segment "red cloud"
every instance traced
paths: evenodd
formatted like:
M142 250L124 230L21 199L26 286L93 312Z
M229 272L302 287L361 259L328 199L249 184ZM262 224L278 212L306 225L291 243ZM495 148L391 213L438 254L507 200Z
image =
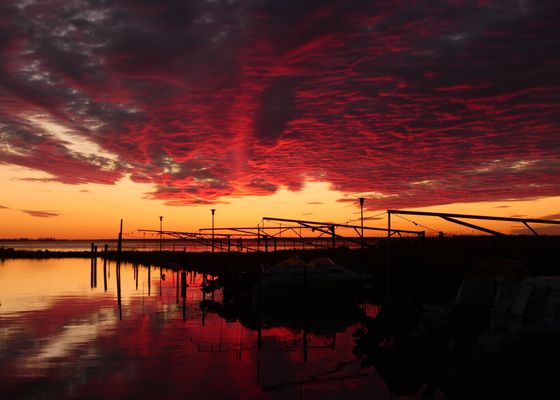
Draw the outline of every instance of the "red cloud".
M157 190L148 196L177 204L216 202L225 196L268 195L283 186L298 191L306 181L326 181L344 193L379 193L368 201L368 207L409 207L460 201L479 201L559 195L560 152L559 125L560 84L556 68L560 58L560 36L554 20L560 9L555 1L503 9L485 4L410 5L400 2L377 4L336 1L323 6L287 1L280 5L243 3L220 7L209 3L193 8L171 3L149 8L130 1L100 9L79 0L62 14L50 3L9 9L0 23L10 38L0 49L0 117L3 123L0 162L44 170L63 183L112 183L129 173L134 181L155 184ZM68 150L66 144L27 124L25 117L39 112L118 157L118 163Z

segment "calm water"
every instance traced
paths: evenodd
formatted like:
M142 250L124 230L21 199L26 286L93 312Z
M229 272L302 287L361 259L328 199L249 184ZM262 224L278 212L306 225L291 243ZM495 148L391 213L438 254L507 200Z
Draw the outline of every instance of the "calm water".
M266 246L270 249L285 250L321 248L326 249L332 247L331 238L278 238L274 240L270 239L267 244L264 240L232 238L229 240L221 238L216 238L216 246L215 251L254 251L258 249L264 251ZM12 248L16 250L37 251L89 251L93 242L101 251L106 243L111 250L117 249L117 240L0 240L0 248ZM195 252L212 251L211 239L204 240L176 239L164 238L161 244L164 251L184 251ZM157 251L161 248L159 239L123 239L123 250L130 251ZM352 248L361 247L356 242L339 239L336 245ZM375 243L378 239L368 237L367 241L370 245Z
M308 318L305 335L298 318L282 318L282 314L270 315L263 309L261 347L253 313L223 306L223 293L203 294L200 288L202 277L193 273L187 273L188 285L184 310L181 299L177 304L176 274L164 270L165 280L160 279L159 268L135 267L128 263L121 267L122 318L119 319L115 265L110 263L107 273L107 290L104 289L103 268L101 260L97 272L97 287L92 287L90 261L78 259L7 260L0 263L0 392L3 398L67 398L71 397L116 398L319 399L397 399L372 367L363 368L352 352L353 342L352 333L361 326L355 319L356 310L345 311L335 318ZM374 315L377 309L374 305L361 305L357 311Z

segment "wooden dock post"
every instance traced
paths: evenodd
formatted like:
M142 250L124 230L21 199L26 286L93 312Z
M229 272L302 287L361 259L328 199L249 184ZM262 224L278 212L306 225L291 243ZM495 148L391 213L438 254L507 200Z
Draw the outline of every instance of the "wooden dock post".
M117 277L117 300L119 312L119 320L122 320L122 314L121 291L121 271L122 241L122 237L123 221L121 218L120 225L120 229L118 237L117 256L117 263L116 267Z
M94 288L94 256L95 258L94 249L94 243L91 243L91 251L90 270L90 287L93 288Z
M262 265L257 271L257 286L258 284L257 291L257 314L258 338L257 336L258 342L258 350L262 350Z
M303 264L303 279L302 302L302 308L303 330L303 359L304 363L307 363L308 357L308 347L307 316L308 278L307 264Z
M104 246L103 269L104 283L104 290L106 293L107 289L107 266L108 246L106 243Z
M265 242L265 251L267 254L269 250L268 247L268 235L265 234L264 238Z
M388 210L387 215L387 235L386 258L386 297L388 294L390 289L391 257L390 259L391 253L390 255L391 245L391 212L392 211Z
M94 247L93 257L94 275L94 287L97 288L97 251L98 249L96 245Z

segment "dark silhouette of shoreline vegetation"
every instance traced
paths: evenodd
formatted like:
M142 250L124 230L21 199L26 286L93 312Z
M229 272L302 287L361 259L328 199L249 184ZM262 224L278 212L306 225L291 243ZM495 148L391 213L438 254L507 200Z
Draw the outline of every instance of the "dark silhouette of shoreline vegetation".
M339 247L335 249L307 250L284 250L265 252L200 252L139 250L123 251L120 255L121 261L149 266L159 266L176 270L183 269L204 272L218 275L231 271L253 273L262 263L274 263L294 255L300 255L306 261L319 257L330 257L336 262L361 273L372 275L377 291L384 289L388 278L393 286L412 291L421 298L435 300L451 298L455 294L464 274L472 264L482 259L502 258L519 260L532 275L559 275L558 251L560 244L560 236L520 236L506 237L484 236L449 236L447 237L407 238L392 238L390 246L389 277L387 277L387 243L382 241L377 247L352 249L345 247ZM50 251L46 250L28 251L0 247L0 260L11 259L80 258L91 258L91 251ZM115 250L108 250L107 255L108 261L115 261L119 255ZM98 257L102 258L105 254L101 251L102 241L99 241Z

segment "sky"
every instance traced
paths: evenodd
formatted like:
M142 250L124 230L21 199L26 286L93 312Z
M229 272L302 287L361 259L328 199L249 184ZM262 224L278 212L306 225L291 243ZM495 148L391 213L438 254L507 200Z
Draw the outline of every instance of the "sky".
M479 213L487 215L557 218L560 214L560 9L558 0L434 1L156 0L2 0L0 7L0 212L3 222L0 238L27 237L85 238L114 236L122 217L127 230L158 229L161 214L167 229L190 231L210 225L210 208L216 208L216 226L256 226L264 215L355 224L360 212L357 198L364 197L367 222L384 224L379 214L388 209L411 209Z

